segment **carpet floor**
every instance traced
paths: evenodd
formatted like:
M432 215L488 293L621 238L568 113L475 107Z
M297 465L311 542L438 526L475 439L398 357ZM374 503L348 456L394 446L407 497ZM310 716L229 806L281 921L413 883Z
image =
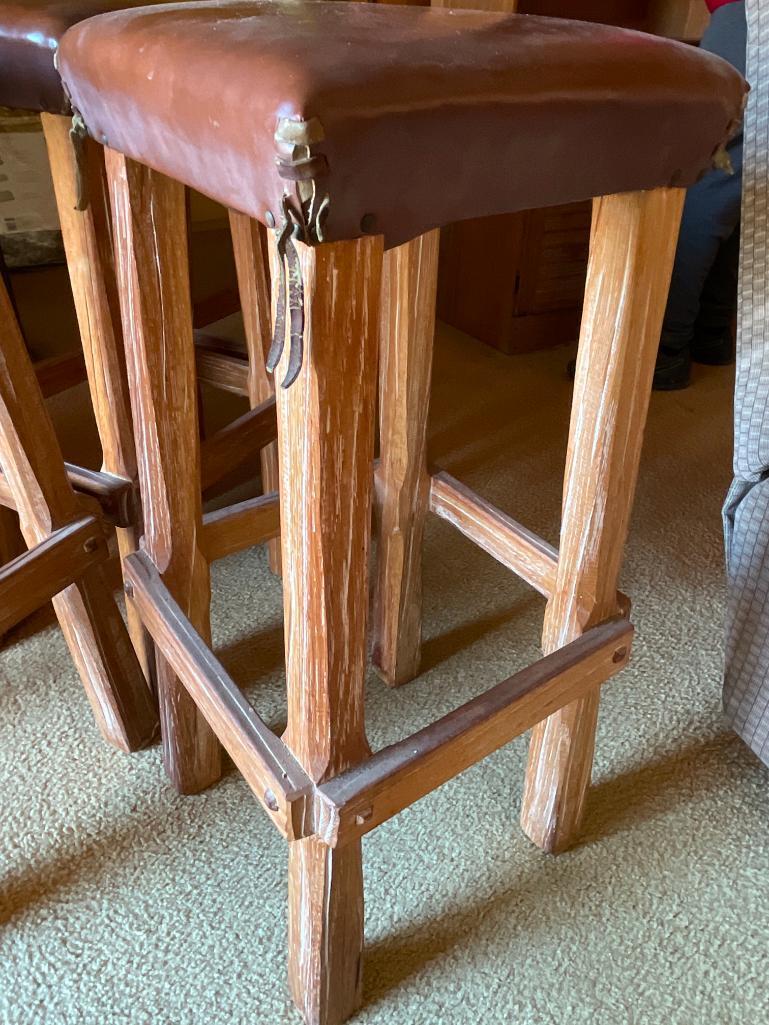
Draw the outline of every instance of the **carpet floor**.
M527 742L521 738L372 833L364 842L367 946L361 1025L725 1025L769 1021L766 956L769 933L769 774L722 724L720 701L724 592L719 508L730 474L730 372L702 367L689 391L654 396L622 588L633 598L637 634L632 665L604 690L592 793L580 846L555 859L530 845L517 824ZM286 848L234 770L202 797L179 799L165 782L156 748L127 758L101 743L53 617L44 610L9 637L0 658L0 1023L11 1025L299 1025L286 986ZM564 376L565 350L509 359L443 328L437 352L430 457L520 520L555 541L570 389ZM366 696L371 745L377 748L425 724L535 658L544 601L441 521L433 520L425 538L425 670L416 682L394 693L371 673ZM279 729L285 718L280 587L259 549L221 561L213 569L213 620L216 649L268 723ZM72 427L73 403L56 404L63 432Z

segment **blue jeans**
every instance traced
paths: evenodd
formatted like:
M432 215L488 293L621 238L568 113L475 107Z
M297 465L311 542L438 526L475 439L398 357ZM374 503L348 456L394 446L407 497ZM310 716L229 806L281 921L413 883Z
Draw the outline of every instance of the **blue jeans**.
M661 350L670 353L687 352L695 336L716 338L729 332L736 307L742 174L742 136L741 132L727 147L735 174L715 169L687 191L661 339ZM747 33L744 1L740 0L720 7L714 12L701 44L702 48L722 57L744 74L745 70Z

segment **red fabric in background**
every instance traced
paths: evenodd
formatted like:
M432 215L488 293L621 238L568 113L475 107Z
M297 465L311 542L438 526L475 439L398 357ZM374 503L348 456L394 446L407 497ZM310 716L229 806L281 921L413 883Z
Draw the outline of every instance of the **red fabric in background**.
M706 0L706 3L710 11L713 12L717 8L731 2L735 2L735 0Z

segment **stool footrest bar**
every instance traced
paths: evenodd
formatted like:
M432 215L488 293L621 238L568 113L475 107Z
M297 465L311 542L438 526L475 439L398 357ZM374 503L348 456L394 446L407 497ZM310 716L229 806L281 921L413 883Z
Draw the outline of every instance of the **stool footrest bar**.
M55 530L49 537L0 568L0 635L12 628L78 579L95 564L106 561L109 553L101 525L95 518L88 516Z
M248 460L252 460L256 466L258 452L277 439L277 420L274 395L264 402L244 414L204 441L201 447L201 468L202 488L204 492Z
M571 643L531 665L413 735L374 754L371 758L318 787L316 826L319 838L330 847L340 846L358 838L489 755L560 708L582 696L620 671L627 663L634 627L621 617L599 624Z
M201 544L207 560L211 562L247 548L267 542L280 535L280 513L279 496L276 492L250 499L203 515L203 530Z
M219 346L219 340L195 331L196 352L196 366L198 379L218 389L247 397L249 393L249 364L244 355L229 352Z
M554 589L558 555L557 549L482 498L446 472L440 471L431 476L430 510L454 525L457 529L498 561L514 572L548 598Z
M155 565L145 552L137 552L124 559L125 580L144 624L158 648L184 686L280 832L290 841L312 833L314 786L284 743L272 732L254 710L186 617L166 587Z
M67 476L72 488L80 494L99 503L93 506L94 513L100 513L109 524L121 527L131 526L135 522L137 494L134 483L128 479L103 471L92 470L65 462ZM0 506L16 510L16 503L4 474L0 470Z
M450 523L475 544L532 586L547 598L551 597L554 588L559 554L556 548L481 497L445 471L435 471L430 478L430 511ZM627 618L630 614L631 600L619 590L617 596L617 613Z

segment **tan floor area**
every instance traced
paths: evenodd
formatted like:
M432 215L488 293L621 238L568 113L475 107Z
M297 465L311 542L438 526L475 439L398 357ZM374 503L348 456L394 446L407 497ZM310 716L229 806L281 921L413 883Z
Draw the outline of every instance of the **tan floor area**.
M632 667L605 688L593 788L582 846L556 859L531 847L517 825L526 744L522 738L378 830L364 844L367 893L365 1006L356 1020L365 1025L739 1025L769 1020L765 957L769 938L769 774L723 726L720 716L721 626L724 602L719 506L730 474L730 371L700 369L689 392L655 396L623 585L634 601L637 639ZM126 758L101 744L57 628L45 612L14 635L0 657L0 1022L6 1025L280 1025L299 1022L286 993L285 847L235 772L203 797L178 799L165 783L156 749ZM570 388L563 375L565 350L511 359L443 330L437 357L430 456L514 515L554 539ZM534 658L544 602L442 522L432 521L425 546L426 604L424 675L397 693L371 675L367 706L370 740L375 747L410 732ZM218 651L268 722L279 728L284 716L280 588L259 549L215 566L214 635ZM64 433L73 426L72 398L57 402Z

